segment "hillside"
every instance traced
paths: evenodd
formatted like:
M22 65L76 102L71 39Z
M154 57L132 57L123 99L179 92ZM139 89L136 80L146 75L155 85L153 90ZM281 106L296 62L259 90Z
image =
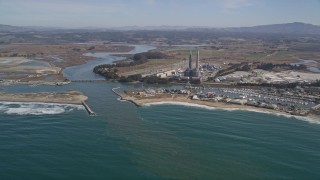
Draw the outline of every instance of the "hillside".
M278 24L268 25L264 25L249 27L229 28L224 29L227 31L238 32L242 32L261 33L276 33L283 34L281 33L292 34L320 34L320 26L298 22L293 22L295 23Z
M176 26L157 26L139 27L133 26L135 27L108 28L92 28L94 27L89 28L75 29L55 28L43 27L21 26L0 25L0 32L10 32L14 33L21 32L35 31L39 32L44 31L74 32L94 32L117 31L139 31L143 30L150 31L154 30L161 31L183 31L216 32L227 32L250 33L263 33L284 34L282 33L289 34L320 34L320 26L298 22L293 23L277 24L268 25L264 25L249 27L242 27L220 28L198 27Z

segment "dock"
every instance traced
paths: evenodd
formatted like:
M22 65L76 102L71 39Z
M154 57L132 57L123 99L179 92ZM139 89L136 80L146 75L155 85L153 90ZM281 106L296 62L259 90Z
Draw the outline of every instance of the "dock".
M92 116L96 115L94 111L92 111L92 109L83 101L82 100L82 105L83 105L90 116Z

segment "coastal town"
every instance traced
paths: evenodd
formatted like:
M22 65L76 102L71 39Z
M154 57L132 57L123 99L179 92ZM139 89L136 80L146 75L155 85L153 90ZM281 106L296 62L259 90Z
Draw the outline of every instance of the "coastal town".
M9 41L0 45L0 86L16 85L39 86L71 86L75 83L118 83L130 85L141 84L147 84L158 88L126 90L120 95L125 99L129 99L136 103L165 101L182 102L218 107L248 109L255 109L272 112L279 112L292 115L307 116L319 116L320 90L320 65L317 38L313 41L300 36L282 37L275 35L264 37L256 37L255 35L222 33L217 37L214 32L207 34L203 37L204 32L200 31L195 33L191 39L187 36L188 32L182 32L176 35L175 45L170 44L168 36L155 31L152 36L143 36L138 39L119 32L117 39L108 40L100 34L93 34L89 38L85 34L74 32L78 37L87 38L85 43L70 40L66 43L51 44L57 40L49 37L36 39L43 44L34 43L24 44ZM29 35L25 35L20 41L28 42ZM139 44L151 44L149 45L134 45L129 43L135 41ZM55 100L48 98L46 102L55 102ZM30 97L29 101L36 101ZM171 85L175 88L166 88ZM42 94L45 100L47 95ZM73 35L68 34L72 40ZM8 96L8 100L14 96Z
M307 66L303 63L287 63L279 64L255 62L255 63L250 62L214 64L204 63L200 61L200 49L196 48L196 57L194 60L191 51L188 56L188 61L182 61L172 70L158 68L158 70L150 74L150 70L145 74L135 74L124 77L115 73L114 69L125 65L104 65L96 67L94 72L104 76L108 79L113 78L119 78L119 82L158 84L159 88L154 88L127 90L118 94L123 100L127 100L139 106L145 104L158 102L185 103L197 104L215 107L247 109L252 109L298 116L306 116L319 118L320 88L319 90L320 75L316 70L318 66L317 61L306 61ZM179 88L171 89L161 88L161 84L167 83L176 84ZM153 52L141 54L138 56L154 56ZM312 69L311 67L309 63L316 66Z
M300 1L296 0L155 0L0 0L0 180L50 180L69 179L84 180L122 179L225 180L283 180L320 180L320 0Z
M299 88L289 90L272 88L251 89L241 88L230 88L198 87L189 86L181 89L150 88L146 89L126 90L121 93L116 89L112 90L119 95L123 99L131 102L138 106L141 106L149 103L166 102L190 103L215 107L225 108L254 109L263 111L284 113L285 114L300 116L319 116L320 111L320 97L314 95L306 93L303 89Z
M156 49L148 52L146 52L128 55L122 60L108 64L96 66L93 71L95 73L105 77L107 80L95 80L101 82L117 81L123 83L170 84L178 86L180 88L172 89L159 88L153 89L142 89L128 90L120 95L123 99L133 102L137 105L142 105L146 103L167 101L176 102L184 102L216 107L248 109L254 109L271 112L279 112L292 115L301 116L312 116L319 117L320 89L319 91L320 75L317 71L318 65L318 61L308 61L304 60L299 63L290 62L279 64L256 62L242 62L238 63L216 62L209 61L206 56L201 61L201 53L207 53L206 47L189 48L191 49L187 54L185 48L178 51L184 52L188 59L181 56L175 57L179 60L167 64L173 70L163 66L149 66L138 74L136 70L132 71L131 68L136 68L155 61L166 64L166 60L169 56L168 50L160 52L161 46ZM41 67L46 62L37 60L29 60L21 58L15 58L19 60L13 63L6 58L2 58L3 69L12 76L11 68L19 72L21 68L28 74L26 78L7 78L0 79L0 85L27 85L31 86L46 85L60 86L67 85L73 82L91 82L91 80L70 80L66 78L47 80L39 77L62 76L60 67L57 72L46 71L44 68L58 68L49 66ZM89 107L81 102L90 115L95 114ZM27 67L24 63L31 63L32 67ZM47 99L46 102L56 102L53 100ZM120 50L131 49L127 47ZM156 71L151 70L156 67Z

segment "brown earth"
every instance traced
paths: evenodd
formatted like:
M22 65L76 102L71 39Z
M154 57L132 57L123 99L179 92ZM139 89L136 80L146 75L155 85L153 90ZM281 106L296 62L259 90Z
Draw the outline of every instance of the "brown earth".
M93 57L84 56L83 53L94 52L127 52L131 51L134 47L130 46L105 45L97 44L99 45L91 44L71 44L49 45L27 44L12 44L10 45L0 45L0 57L26 57L29 59L37 59L49 62L58 67L63 68L76 65L82 64L86 62L87 60L94 59ZM58 58L57 57L62 59L62 61L58 61L54 58Z
M6 73L6 77L2 79L16 80L25 81L48 81L48 78L54 81L63 81L64 79L61 73L62 69L66 67L83 64L87 61L95 58L82 55L89 52L127 52L131 51L135 47L129 46L97 44L61 44L57 45L35 44L11 44L9 45L0 45L0 67L0 72ZM21 66L19 63L27 62L29 60L36 60L45 61L49 63L51 67L33 66Z

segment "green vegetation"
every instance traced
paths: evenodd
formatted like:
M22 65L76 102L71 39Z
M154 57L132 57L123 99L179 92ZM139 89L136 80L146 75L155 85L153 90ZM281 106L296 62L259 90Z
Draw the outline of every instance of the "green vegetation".
M104 65L99 65L101 66L96 66L93 71L95 73L103 76L107 79L111 79L115 80L119 78L118 73L117 75L118 70L114 68L106 68L102 66Z
M120 82L135 82L139 81L140 82L144 82L149 84L153 84L157 83L161 84L165 84L169 82L167 79L160 78L156 76L149 76L142 78L142 75L140 74L131 75L127 77L123 76L119 77L118 72L119 70L115 67L129 67L138 65L143 64L149 61L149 59L162 59L168 56L160 52L145 52L143 53L139 53L132 56L132 62L128 63L107 64L96 66L93 71L94 72L103 76L107 79L117 80Z
M132 82L141 81L143 79L141 74L137 74L135 75L131 75L127 77L121 76L119 80L119 82Z
M150 59L163 59L167 57L164 53L158 52L145 52L143 53L138 53L134 55L132 59L135 61L146 61Z

